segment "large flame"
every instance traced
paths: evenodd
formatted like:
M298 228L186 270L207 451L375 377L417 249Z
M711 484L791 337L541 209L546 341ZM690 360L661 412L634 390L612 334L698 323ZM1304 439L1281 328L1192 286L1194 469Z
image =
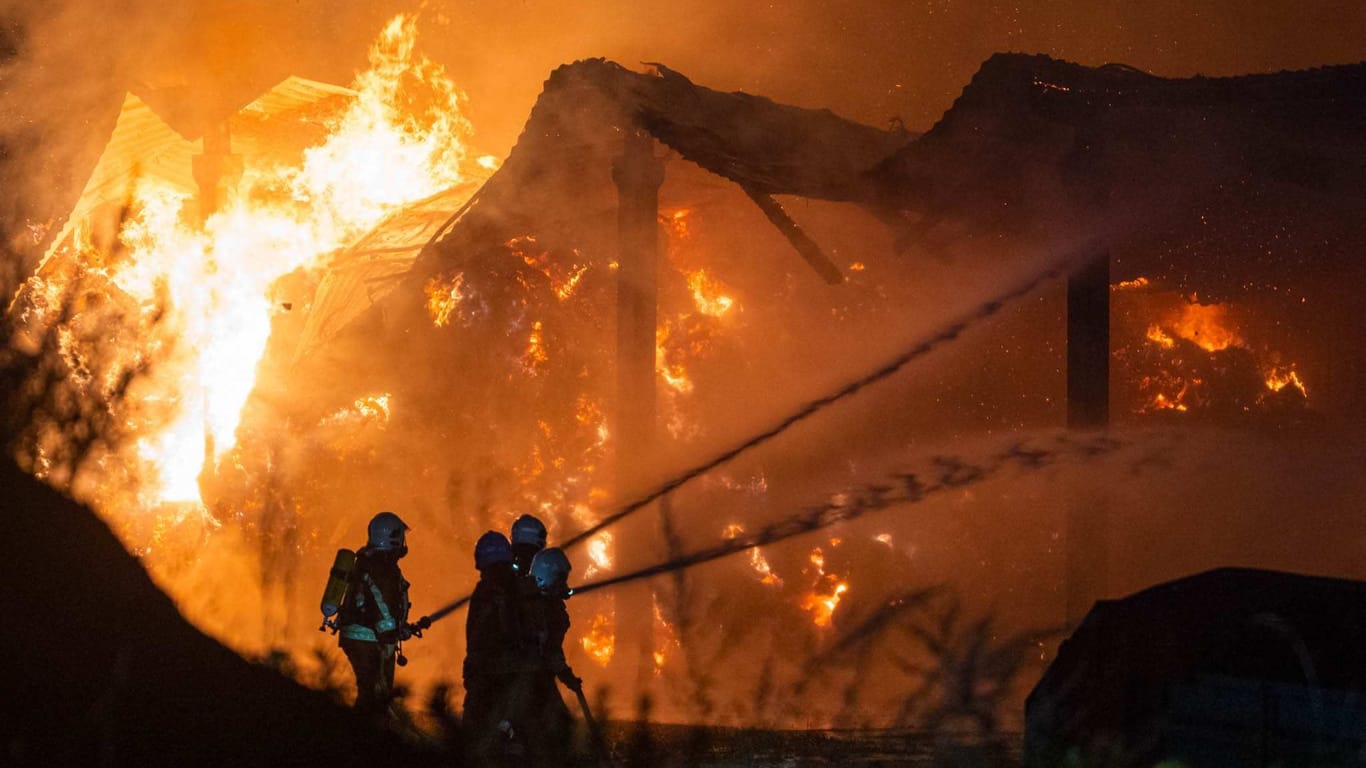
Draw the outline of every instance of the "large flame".
M356 76L356 96L322 143L305 151L298 166L247 167L236 185L225 192L220 208L204 218L184 194L155 181L143 180L131 191L130 216L118 235L125 252L115 259L88 252L79 257L89 264L101 264L110 284L137 306L143 316L157 318L157 330L118 353L141 364L140 398L149 404L137 418L136 451L144 462L143 494L161 500L198 500L198 474L229 452L271 330L272 314L289 308L272 297L272 286L287 273L322 266L327 256L353 243L395 209L457 184L470 128L458 109L462 96L440 66L415 53L416 28L413 17L400 14L387 24L369 52L369 69ZM446 291L450 300L458 301L458 283Z

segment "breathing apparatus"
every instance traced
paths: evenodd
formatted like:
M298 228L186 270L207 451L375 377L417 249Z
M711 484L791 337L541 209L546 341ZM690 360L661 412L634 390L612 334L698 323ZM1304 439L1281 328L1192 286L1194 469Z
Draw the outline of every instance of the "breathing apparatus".
M330 628L335 635L339 629L336 617L345 601L349 589L350 579L356 563L356 553L351 550L343 548L338 550L326 583L320 606L324 618L318 631L325 631Z

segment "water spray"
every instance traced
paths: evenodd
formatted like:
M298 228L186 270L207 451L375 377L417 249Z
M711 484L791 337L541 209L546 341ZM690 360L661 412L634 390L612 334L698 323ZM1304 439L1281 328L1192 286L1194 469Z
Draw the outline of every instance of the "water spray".
M700 464L693 466L566 540L562 548L574 546L663 497L696 478L771 440L806 419L897 373L909 364L959 337L968 329L998 314L1006 305L1035 291L1040 286L1086 264L1089 258L1073 255L1059 261L1010 289L979 305L964 315L917 342L879 367L824 396L811 401L765 430ZM627 577L644 578L758 546L766 542L733 546L759 537L757 535L733 540L703 552L725 551L694 561L692 555L590 585L591 590L623 582ZM472 596L466 595L438 609L425 618L435 622L466 605ZM1084 247L1073 253L1090 254Z

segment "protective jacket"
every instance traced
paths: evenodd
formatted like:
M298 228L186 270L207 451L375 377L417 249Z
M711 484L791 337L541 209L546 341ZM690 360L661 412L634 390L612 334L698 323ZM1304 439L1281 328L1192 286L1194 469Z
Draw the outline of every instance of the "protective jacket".
M338 624L343 638L357 641L388 644L395 644L401 639L399 630L406 628L409 610L408 583L403 577L394 552L373 550L367 547L358 552L346 599L340 611Z
M522 616L524 624L522 650L528 666L558 676L570 670L563 651L563 642L571 624L564 599L536 593L524 596Z
M517 671L519 661L517 651L523 633L519 604L519 580L509 563L495 563L484 570L470 598L466 623L466 656L463 668L463 676L467 685L473 676L507 674Z
M519 610L522 627L518 645L519 671L510 682L508 693L508 710L514 730L525 738L528 765L555 766L567 764L571 756L570 743L572 719L558 691L555 679L578 682L566 662L562 644L569 627L569 616L563 599L542 594L533 587L519 587ZM529 579L518 579L519 585L525 585Z

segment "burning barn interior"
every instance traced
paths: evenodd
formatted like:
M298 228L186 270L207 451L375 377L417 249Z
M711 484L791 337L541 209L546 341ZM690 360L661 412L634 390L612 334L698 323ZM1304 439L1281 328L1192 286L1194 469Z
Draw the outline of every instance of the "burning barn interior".
M872 127L822 110L711 88L668 66L586 59L554 69L506 157L480 152L459 84L422 50L414 15L383 23L364 69L346 86L275 72L268 86L225 88L210 110L172 88L140 85L124 96L64 209L27 223L6 314L6 433L18 468L95 511L191 625L246 658L268 660L306 686L355 695L333 638L317 633L317 592L337 548L356 546L375 511L396 509L413 528L406 568L418 614L431 613L474 588L473 541L529 512L546 521L551 542L573 542L568 659L606 716L743 729L900 729L1005 741L1024 730L1024 698L1093 603L1223 565L1366 579L1360 555L1366 336L1356 299L1366 238L1366 69L1359 65L1223 78L1162 78L1120 65L1085 67L1044 56L992 55L927 131ZM411 710L457 695L464 639L456 612L407 645Z

